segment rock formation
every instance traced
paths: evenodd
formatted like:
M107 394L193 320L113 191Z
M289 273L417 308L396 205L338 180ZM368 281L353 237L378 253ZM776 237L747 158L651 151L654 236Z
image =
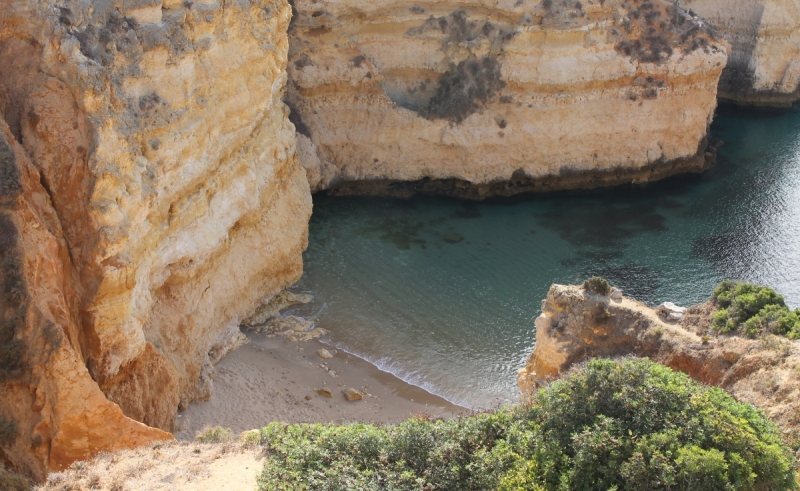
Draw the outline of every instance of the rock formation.
M694 11L709 21L730 44L732 48L727 66L720 80L719 95L721 99L745 104L787 106L800 99L800 3L795 0L681 0L681 5Z
M89 375L81 355L81 337L74 277L60 223L52 208L47 192L41 183L41 175L32 165L4 122L0 121L0 257L3 273L0 283L0 312L2 316L0 339L0 381L3 385L3 397L0 401L0 442L3 460L30 474L40 475L47 469L62 469L75 460L88 458L102 451L136 446L157 439L172 439L170 434L126 417L118 405L109 401Z
M749 402L764 410L767 415L795 438L800 438L800 342L770 335L757 340L743 338L735 335L717 336L708 330L711 320L711 305L705 304L689 308L680 321L668 322L659 317L654 310L639 302L623 297L596 295L576 286L553 285L542 305L542 313L536 320L536 345L525 366L518 374L518 383L523 393L531 394L536 387L545 385L567 371L573 365L594 357L644 356L684 373L701 382L723 388L739 400Z
M314 190L330 188L333 194L375 194L407 196L417 192L446 194L475 199L518 192L592 187L657 179L673 173L704 170L707 128L716 105L716 85L726 62L726 48L702 20L663 0L564 0L425 2L378 2L362 0L297 0L290 35L289 89L287 95L298 132L298 150Z
M35 477L101 451L168 437L171 430L178 407L209 397L213 363L240 340L238 324L262 300L298 280L312 202L304 171L295 158L295 131L282 100L291 8L282 0L256 0L248 2L182 2L171 0L42 1L12 0L0 4L0 113L3 117L0 156L1 187L0 250L3 259L2 332L3 385L0 460Z

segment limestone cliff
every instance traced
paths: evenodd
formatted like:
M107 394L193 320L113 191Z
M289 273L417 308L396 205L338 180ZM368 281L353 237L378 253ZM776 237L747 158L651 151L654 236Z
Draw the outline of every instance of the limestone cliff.
M800 99L800 3L795 0L681 0L681 5L694 11L708 20L730 44L732 48L728 63L720 81L719 94L721 99L747 104L785 106Z
M298 149L314 190L330 188L333 194L378 194L407 196L416 192L448 194L475 199L518 192L592 187L656 179L677 172L705 169L706 134L716 103L716 86L727 59L725 46L702 20L663 0L479 0L448 2L377 2L370 0L297 0L291 29L288 98L298 130Z
M13 212L0 216L3 240L14 259L3 270L20 302L4 305L5 350L18 354L19 363L4 380L0 416L15 431L12 448L0 441L2 460L37 476L107 448L118 448L169 435L144 425L171 430L178 407L209 396L214 362L239 341L238 322L266 297L297 281L301 273L311 203L306 174L295 158L295 132L282 101L291 9L283 0L181 2L173 0L42 1L14 0L0 3L0 108L6 152L21 178L1 181L15 189L7 200Z
M764 410L766 414L794 438L800 438L800 342L774 336L753 340L734 335L716 336L707 330L711 320L711 306L706 304L690 308L681 321L666 321L645 305L620 295L602 296L588 292L581 287L553 285L542 305L542 313L536 320L536 345L525 366L518 374L518 382L523 393L532 393L536 387L545 385L567 371L573 365L594 357L644 356L684 373L701 382L722 387L739 400L749 402Z

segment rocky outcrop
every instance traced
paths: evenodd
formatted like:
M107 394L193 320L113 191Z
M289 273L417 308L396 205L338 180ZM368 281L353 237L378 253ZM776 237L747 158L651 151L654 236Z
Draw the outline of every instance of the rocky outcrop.
M23 150L14 140L5 122L0 120L0 257L3 272L0 283L0 381L3 385L3 397L0 401L0 455L3 461L30 475L41 476L47 469L63 469L73 461L90 457L101 451L132 447L155 440L172 438L171 434L148 426L125 416L119 406L108 400L88 372L81 356L79 313L73 283L74 274L59 220L53 210L47 193L40 182L41 176L27 158Z
M681 0L681 5L694 11L709 21L730 44L732 48L728 63L720 81L719 93L720 99L746 104L776 106L787 106L800 99L800 4L795 0Z
M525 366L519 371L518 382L522 392L530 394L538 387L546 385L568 371L571 366L594 357L643 356L685 373L698 381L723 388L739 400L749 402L764 410L767 415L795 438L800 438L799 414L800 408L800 343L771 335L755 340L732 335L718 336L708 330L711 320L711 305L705 304L687 309L681 319L670 322L642 303L620 296L603 296L588 292L581 287L553 285L542 305L542 313L536 320L536 345Z
M22 179L0 181L13 189L10 214L0 216L4 243L17 253L3 268L18 304L5 304L4 329L4 350L18 357L4 383L0 414L14 435L12 447L0 441L4 462L38 476L105 449L124 447L167 436L173 424L178 408L209 396L214 362L241 340L238 325L260 302L298 280L312 204L305 172L295 158L295 131L282 100L291 8L281 0L241 2L181 2L170 0L32 1L14 0L0 4L0 102L5 142Z
M521 192L593 187L657 179L673 173L704 170L707 129L716 104L716 86L726 62L726 47L702 21L664 0L568 0L424 2L379 2L363 0L297 0L291 29L288 100L298 132L298 148L314 190L330 189L333 194L375 194L407 196L417 192L447 194L474 199Z

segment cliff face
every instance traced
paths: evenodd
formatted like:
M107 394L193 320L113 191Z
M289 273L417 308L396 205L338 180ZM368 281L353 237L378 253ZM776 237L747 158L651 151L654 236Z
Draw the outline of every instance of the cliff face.
M22 175L15 211L9 217L19 238L20 286L28 306L11 308L20 322L11 337L22 366L3 385L16 398L0 400L0 416L16 425L13 452L1 442L3 460L39 475L101 450L165 437L164 433L131 421L170 431L178 407L210 396L212 366L241 336L236 326L261 300L295 282L301 273L311 202L304 170L295 159L295 136L283 98L291 10L284 1L188 2L149 0L34 2L19 0L0 4L0 112L7 123L4 138ZM72 432L66 416L75 414L83 426Z
M5 462L29 474L41 475L48 469L61 469L76 459L84 459L100 452L139 445L155 440L173 438L170 434L125 417L119 406L109 401L89 375L78 348L80 335L76 297L73 284L74 274L58 218L40 181L41 175L32 165L4 122L0 121L0 258L3 274L0 281L0 381L3 385L3 397L0 401L0 454Z
M406 196L418 192L442 193L477 199L493 194L508 195L523 191L583 188L655 179L677 172L703 170L706 130L716 104L716 85L726 62L726 48L702 22L666 1L603 0L479 1L410 3L357 0L296 0L296 16L291 27L288 99L298 131L298 148L314 190L330 188L334 194L382 194Z
M775 336L752 340L733 335L715 337L707 330L711 320L711 306L703 305L690 308L682 320L669 322L661 319L654 310L641 303L619 296L616 300L586 292L582 287L553 285L542 305L542 313L536 320L536 345L525 366L518 374L518 383L523 393L532 393L536 387L546 385L567 371L573 365L594 357L645 356L657 362L683 372L701 382L723 388L739 400L749 402L764 410L766 414L794 438L800 438L797 416L800 412L800 343Z
M732 48L727 67L722 75L719 88L719 98L745 104L787 106L800 99L800 4L795 0L681 0L681 5L694 11L708 20L730 44Z

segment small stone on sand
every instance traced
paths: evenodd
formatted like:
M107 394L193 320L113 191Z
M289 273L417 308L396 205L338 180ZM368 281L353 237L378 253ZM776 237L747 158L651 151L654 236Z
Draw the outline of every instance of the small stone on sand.
M306 394L305 399L308 401L312 400L312 396L308 395L307 396Z
M325 349L323 348L316 351L317 355L321 358L325 359L329 359L333 357L333 355Z
M357 390L353 388L349 388L342 391L347 400L352 402L353 401L363 400L363 395Z
M315 392L320 395L328 398L332 398L333 394L331 390L327 387L322 387L324 388L316 389Z

